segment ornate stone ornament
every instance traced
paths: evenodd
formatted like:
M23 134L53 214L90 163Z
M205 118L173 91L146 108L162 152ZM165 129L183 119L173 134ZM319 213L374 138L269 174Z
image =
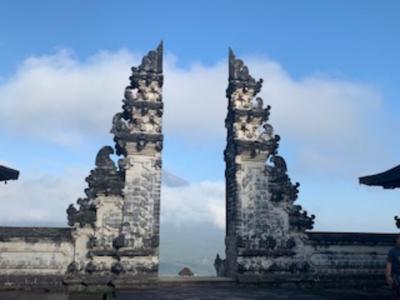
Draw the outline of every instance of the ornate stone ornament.
M116 284L124 284L130 278L137 276L141 278L157 276L158 266L160 192L161 180L162 122L163 107L161 90L163 82L162 67L162 42L157 49L148 53L138 67L133 67L129 86L125 89L122 110L114 116L111 131L114 135L116 154L125 156L118 161L118 168L111 157L115 150L109 146L102 147L96 157L96 166L86 179L88 187L85 191L86 197L78 200L78 210L72 203L67 210L69 225L74 227L74 236L76 251L74 261L69 265L66 280L73 281L79 278L83 282L95 279L112 281Z
M226 247L226 260L222 266L220 257L216 259L217 272L221 275L221 270L225 271L224 276L248 276L261 275L270 272L287 272L291 268L299 268L303 266L301 258L294 258L296 254L295 247L300 244L304 236L304 230L312 228L314 216L308 216L306 212L301 210L301 206L292 204L297 198L298 184L293 184L287 174L287 169L285 161L278 153L278 144L280 137L274 134L273 126L268 123L270 111L270 106L264 107L264 100L256 95L261 91L263 79L256 81L249 73L248 67L229 50L229 83L226 93L228 100L228 114L225 121L227 132L227 145L224 153L226 165L227 228ZM279 261L272 263L276 257Z

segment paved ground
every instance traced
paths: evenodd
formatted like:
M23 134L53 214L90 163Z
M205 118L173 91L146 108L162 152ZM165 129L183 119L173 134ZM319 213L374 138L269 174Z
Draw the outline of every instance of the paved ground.
M345 291L341 290L301 290L265 287L225 286L217 286L208 285L204 286L157 287L134 290L117 291L115 300L223 300L288 300L379 300L390 300L389 291L384 289L372 291L349 290ZM93 300L114 299L110 297L104 299L101 294L85 294L79 294L69 295L57 293L19 292L0 292L0 300Z
M52 293L30 292L0 292L0 300L68 300L68 295L63 294L59 293Z
M277 288L255 287L245 287L241 286L229 287L212 286L198 287L190 287L167 287L148 289L124 291L117 292L117 300L152 300L156 299L165 300L218 300L222 299L237 300L287 300L342 300L346 299L353 300L390 300L389 290L372 291L368 292L364 291L315 290L298 290Z

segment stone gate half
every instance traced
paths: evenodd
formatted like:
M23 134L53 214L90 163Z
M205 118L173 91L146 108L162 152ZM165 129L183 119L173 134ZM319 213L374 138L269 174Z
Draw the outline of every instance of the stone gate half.
M69 265L66 279L67 283L110 283L117 285L131 284L136 280L149 280L157 278L159 261L159 229L161 173L161 154L163 142L162 125L163 104L161 91L163 83L162 64L163 47L161 43L156 50L148 52L138 67L133 67L129 85L125 90L122 111L114 116L112 130L114 137L116 154L124 156L118 162L118 168L109 156L115 152L111 146L105 146L99 152L96 159L96 167L87 178L88 187L85 191L87 197L78 201L78 211L72 204L67 210L69 223L73 228L75 251L74 261Z
M303 269L306 263L296 255L296 249L304 237L304 230L312 228L314 216L310 216L298 205L293 205L297 197L299 183L293 184L288 176L285 160L278 153L279 136L274 134L273 128L268 122L270 111L270 106L264 106L263 99L257 96L262 86L262 79L256 81L249 73L248 69L241 60L236 58L232 50L229 52L229 83L226 93L228 100L228 114L225 121L225 125L227 129L227 145L224 154L226 165L226 272L226 276L247 275L261 275L273 272L285 272L292 268Z
M225 122L227 130L227 143L224 155L226 166L226 258L224 262L217 256L215 265L219 275L233 277L240 281L253 281L271 282L275 284L285 284L289 283L319 285L358 285L371 286L384 284L383 272L388 248L394 241L394 234L388 234L324 232L307 231L313 228L314 215L309 216L300 205L295 204L298 193L299 183L293 184L288 176L286 162L278 153L279 136L274 134L273 128L268 122L271 106L264 106L263 99L257 96L261 89L263 81L253 79L243 61L235 57L234 53L230 49L229 58L229 83L226 93L228 100L228 112Z
M0 227L0 289L39 287L61 287L65 284L72 288L100 287L134 287L139 282L152 282L158 278L161 168L161 155L163 143L162 126L163 105L162 96L163 76L162 61L163 49L161 44L157 49L148 53L138 67L133 67L129 85L125 90L122 111L114 116L111 132L114 136L115 147L107 146L101 148L97 155L94 168L86 179L88 186L85 190L86 197L78 199L77 206L71 204L67 209L69 228ZM385 234L325 232L306 231L313 228L314 217L295 204L297 198L299 183L293 184L288 175L285 161L278 153L279 137L268 122L270 110L257 95L262 87L262 80L255 80L249 73L247 66L230 51L229 58L229 83L226 93L228 100L228 112L225 122L227 130L227 144L224 155L226 166L226 258L223 262L218 256L216 262L218 274L242 281L260 281L281 284L289 283L319 285L383 285L385 260L388 249L393 243L395 234ZM115 153L120 157L117 165L110 156Z

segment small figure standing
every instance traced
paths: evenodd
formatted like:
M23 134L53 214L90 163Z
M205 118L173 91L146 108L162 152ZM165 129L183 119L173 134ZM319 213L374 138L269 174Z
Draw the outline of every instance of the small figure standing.
M392 300L400 300L400 235L396 237L396 242L394 247L389 251L387 260L386 269L385 275L387 284L392 288Z
M214 262L214 266L216 271L217 277L222 277L226 276L225 271L225 260L221 259L219 255L218 253Z

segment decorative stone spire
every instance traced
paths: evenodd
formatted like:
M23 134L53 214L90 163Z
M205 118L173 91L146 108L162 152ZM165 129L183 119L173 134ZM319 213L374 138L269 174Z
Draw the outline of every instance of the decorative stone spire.
M116 144L117 154L125 157L118 162L124 179L122 219L121 228L118 236L113 241L114 250L118 253L119 261L112 269L115 274L119 273L119 278L136 275L149 276L156 276L158 268L159 224L161 177L161 154L163 143L162 126L163 104L162 100L163 70L163 45L161 42L157 49L149 52L143 59L139 67L131 67L130 85L126 87L123 100L122 111L114 116L112 130Z
M280 137L274 134L273 128L268 122L270 111L270 106L264 106L263 99L257 95L261 90L263 79L256 80L250 75L249 70L242 60L236 58L232 50L229 50L229 83L226 93L228 100L228 112L225 124L227 131L227 145L224 154L226 165L226 189L227 217L226 262L223 263L227 276L252 275L275 271L285 271L291 263L291 268L295 267L289 258L296 254L294 249L301 241L304 230L312 228L313 216L309 217L306 212L302 211L301 206L293 204L297 197L299 183L292 184L288 175L285 161L278 153L278 144ZM269 262L270 257L288 258L273 266Z
M263 79L259 79L257 82L249 73L249 69L248 68L241 59L237 59L233 51L229 47L229 85L227 91L227 97L235 90L238 88L245 88L247 89L252 88L254 91L254 95L258 93L261 89L263 81Z
M79 274L82 283L93 280L107 284L111 282L116 286L125 284L137 276L142 280L149 277L156 278L158 269L159 223L161 175L162 125L161 120L163 112L162 94L161 90L163 83L162 64L163 46L161 42L157 49L144 56L140 65L131 68L130 85L125 88L122 110L114 116L111 131L114 135L116 154L125 156L119 160L117 168L110 156L115 152L111 146L103 147L97 154L95 168L86 179L88 187L85 191L87 197L78 200L79 210L72 205L67 210L69 224L75 227L74 236L77 250L67 272L67 278L75 280Z
M162 71L163 73L163 43L162 40L156 50L152 50L148 52L148 54L143 57L141 64L137 67L131 67L132 72L132 76L130 78L132 82L132 86L136 88L135 83L138 83L139 80L145 80L152 81L154 80L162 82L163 78Z
M109 156L115 153L111 146L105 146L101 148L96 157L96 168L90 172L90 175L86 178L89 188L85 190L85 192L89 198L93 199L94 198L101 194L106 196L111 195L122 196L122 191L124 184L122 177L116 166L114 162Z
M163 112L162 94L161 90L163 83L162 65L163 47L162 41L157 49L151 51L142 59L142 63L137 67L131 67L132 73L130 77L131 84L126 87L122 106L123 112L116 114L113 119L113 126L111 132L115 135L114 140L116 143L117 154L127 156L128 152L141 151L147 146L151 146L159 153L162 149L162 143L163 139L162 134L161 119ZM136 149L129 150L126 143L131 143Z
M114 152L113 148L109 146L104 146L99 151L96 157L95 168L91 171L89 176L85 179L88 184L88 188L85 188L86 198L80 198L76 201L79 207L78 211L72 203L67 209L68 221L69 225L72 226L78 222L80 226L84 226L87 224L94 226L96 219L96 207L92 200L101 195L107 196L111 195L122 196L123 180L114 163L110 157Z
M267 123L270 112L270 106L264 106L262 97L255 97L261 89L263 80L261 79L257 81L250 75L247 67L242 60L236 58L231 48L229 51L229 84L226 93L229 100L228 107L228 114L225 122L228 132L228 147L233 146L233 151L226 152L226 155L235 153L237 154L246 153L253 157L262 155L264 159L276 151L278 146L279 136L274 135L272 126Z

